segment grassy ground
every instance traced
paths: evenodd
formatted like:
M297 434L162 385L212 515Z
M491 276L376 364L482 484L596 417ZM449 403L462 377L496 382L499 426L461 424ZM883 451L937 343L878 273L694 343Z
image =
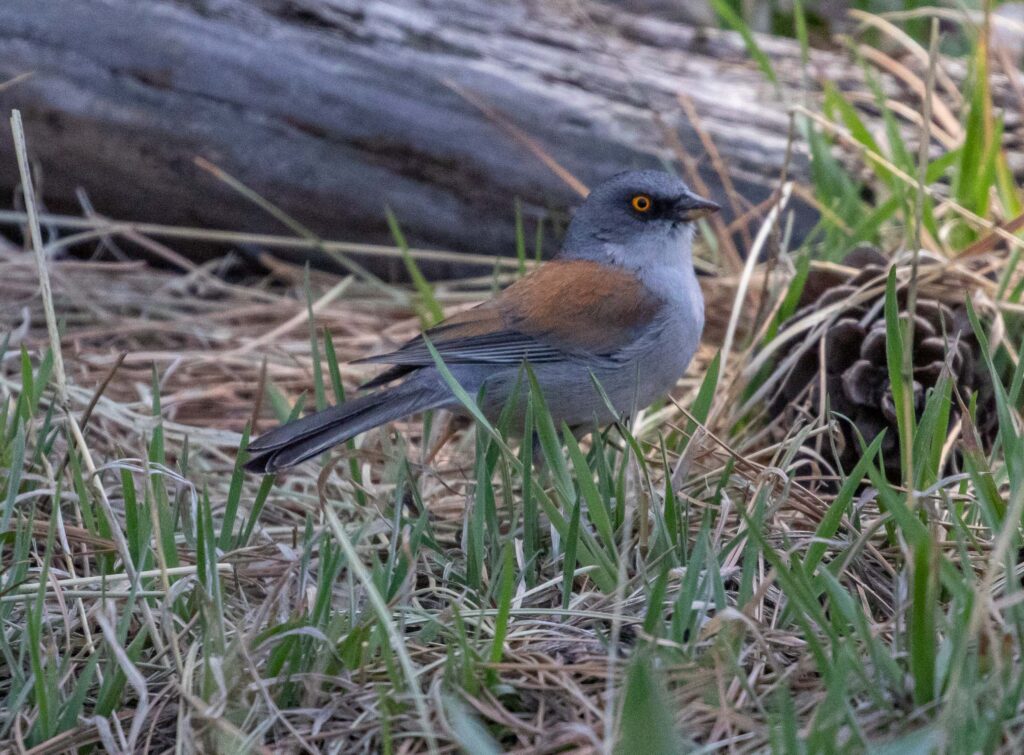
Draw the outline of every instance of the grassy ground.
M43 297L34 255L0 244L5 333L0 367L0 741L18 751L55 752L91 745L118 751L496 752L622 751L1018 752L1024 749L1020 529L1024 507L1024 441L1020 419L1021 201L1002 127L1020 101L985 50L983 30L968 26L976 53L949 67L914 41L905 77L881 57L866 61L851 47L851 66L863 66L863 92L822 91L794 110L794 133L814 157L810 184L782 184L775 203L748 215L743 268L731 268L723 237L706 228L703 260L710 324L700 354L669 400L582 446L551 423L538 394L530 419L551 477L538 480L530 456L501 426L467 425L438 414L368 433L328 459L273 480L241 474L238 453L250 429L337 399L371 373L344 362L391 346L439 315L479 299L526 268L526 251L481 278L396 289L356 274L336 278L272 262L267 278L244 287L225 282L226 261L194 267L126 226L84 232L107 261L52 260ZM766 411L795 343L817 350L832 318L868 296L886 308L892 399L898 413L899 479L888 478L876 438L854 469L829 481L807 471L808 448L826 456L839 419L810 404L784 422ZM995 393L1000 432L990 448L973 431L983 416L946 426L947 411L963 396L946 376L918 414L909 407L906 363L913 337L900 322L898 303L917 296L973 305ZM837 260L860 240L880 244L894 259L892 270L832 307L797 316L794 304L809 275L844 272ZM823 221L799 247L788 241L785 202L795 193L821 207ZM176 273L109 259L126 240L182 267ZM940 261L919 266L921 247Z

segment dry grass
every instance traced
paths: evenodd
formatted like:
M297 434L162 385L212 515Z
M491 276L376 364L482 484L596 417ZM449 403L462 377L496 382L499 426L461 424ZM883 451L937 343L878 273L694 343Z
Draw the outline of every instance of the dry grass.
M1019 191L997 180L969 186L977 161L1004 159L1003 151L982 149L969 98L950 97L937 113L940 146L961 151L922 187L900 129L869 139L834 99L825 114L803 110L824 167L809 187L787 184L739 230L745 264L715 242L724 269L704 278L708 317L704 345L670 400L584 447L552 434L543 451L550 476L541 487L515 445L450 417L418 418L367 433L323 465L309 464L274 481L243 476L235 459L248 425L264 428L309 393L311 403L340 399L333 369L349 391L374 371L343 363L392 347L418 330L423 292L303 270L265 257L269 275L238 285L230 258L197 267L154 238L191 232L79 221L102 257L112 242L134 244L179 270L157 270L139 262L67 260L53 244L47 262L66 373L66 402L49 387L54 367L36 263L27 252L0 241L0 331L12 334L0 361L0 736L14 751L59 752L97 743L111 751L410 752L431 751L608 752L622 734L622 751L1019 752L1024 735L1023 612L1019 581L1024 482L1021 424ZM875 450L831 489L804 478L807 448L827 455L839 419L810 402L785 426L766 408L787 371L794 343L817 350L834 318L867 300L885 303L884 276L830 307L793 316L805 259L813 274L834 275L854 232L873 241L898 239L892 288L957 304L969 298L983 314L999 402L999 437L992 449L977 446L967 423L951 428L914 416L899 440L917 450L949 446L937 467L930 453L913 453L902 481L927 481L915 490L889 482ZM784 205L793 194L812 198L825 212L818 235L790 250ZM449 313L490 294L510 273L434 284L433 294ZM866 203L834 151L866 173L875 199ZM928 58L907 69L929 97L948 75L922 77ZM937 264L919 266L908 237L915 226ZM847 98L886 107L873 91ZM337 244L334 252L380 251ZM951 400L936 390L928 405Z
M62 345L68 370L69 411L75 413L94 403L85 437L100 468L100 478L115 506L121 496L119 470L141 473L157 425L165 438L166 469L149 473L164 476L177 501L192 504L198 487L208 491L217 517L228 494L241 431L254 411L262 374L293 401L313 384L304 271L279 263L259 285L235 286L218 277L219 261L186 274L157 270L137 262L89 262L66 259L50 264L55 308L63 323ZM473 702L488 718L514 726L526 750L541 739L551 748L599 740L605 707L601 697L609 667L597 629L614 614L607 595L578 593L567 616L549 607L559 604L560 583L550 583L518 595L504 660L493 667L524 693L533 717L513 716L490 694ZM232 577L223 584L227 640L245 645L260 633L303 610L303 585L316 574L316 546L304 565L296 545L309 521L314 542L326 529L314 477L308 470L284 478L265 505L251 544L222 555ZM472 434L462 425L428 464L420 425L402 424L402 443L396 446L393 427L370 434L350 456L363 468L364 507L339 506L348 523L364 522L372 549L388 549L393 488L388 471L401 458L409 458L440 550L458 550L466 503L472 499ZM420 327L409 308L384 301L374 287L314 272L308 276L316 328L331 331L341 362L393 347ZM385 670L367 665L356 680L338 677L318 690L314 679L296 678L308 698L300 710L284 714L274 728L304 730L307 743L336 742L341 731L353 748L367 748L381 736L375 711L381 693L373 681L391 686ZM77 646L97 630L87 628L104 609L93 558L116 550L115 543L89 534L73 504L56 522L57 545L46 599L61 618L64 639ZM3 328L12 332L0 384L9 402L21 393L19 349L39 355L48 343L35 264L30 256L9 246L0 250L0 275L4 281ZM187 637L165 638L181 648L153 664L181 674L170 688L155 684L154 697L167 700L146 719L154 737L167 743L182 726L206 729L210 712L176 687L191 673ZM418 580L404 587L402 623L412 632L445 617L453 600L483 632L488 618L427 562ZM410 650L426 675L421 687L434 698L441 694L448 644L435 641ZM243 648L236 683L253 696L267 680L249 677L265 665L267 649ZM490 277L480 289L463 280L437 290L438 299L455 309L489 293ZM353 482L340 472L326 478L322 494L329 501L352 502ZM187 541L176 544L183 565L169 574L176 580L194 578L196 554ZM44 544L53 514L36 510L31 527ZM349 390L369 376L373 368L353 367L343 370ZM678 410L670 407L646 423L686 422ZM342 612L354 597L339 584L333 609ZM152 415L154 373L160 390L161 418ZM683 381L677 395L685 406L696 380ZM181 464L187 441L189 479L170 472ZM707 346L695 362L697 376L713 350ZM95 726L83 726L77 743L96 736ZM246 480L246 500L254 497L258 480ZM32 594L32 585L19 585L15 594ZM160 600L169 595L158 587L148 593ZM15 723L23 736L30 719ZM343 288L343 295L318 307Z
M496 607L482 594L474 594L450 572L463 566L466 512L476 493L473 432L460 424L441 449L423 437L423 426L415 421L371 433L344 455L362 470L357 487L344 463L319 479L309 466L277 482L249 542L219 555L222 656L211 657L202 610L177 616L174 606L202 587L198 553L186 526L174 537L179 567L149 569L144 588L166 648L139 660L150 698L142 714L147 747L161 750L188 731L213 747L231 749L243 743L340 751L377 750L387 729L397 750L420 749L423 724L398 690L386 655L362 658L355 668L325 673L316 667L272 673L275 627L292 626L317 647L327 638L298 619L326 594L331 616L359 616L366 597L351 575L319 588L322 543L332 532L325 501L350 533L360 532L360 552L386 558L405 542L394 517L407 529L419 510L407 494L396 504L402 459L429 519L432 547L419 555L389 602L395 627L403 635L434 728L444 742L452 728L449 696L459 675L451 625L461 620L472 648L493 635ZM811 711L827 693L804 638L782 619L785 602L771 564L762 556L744 566L749 509L761 501L760 539L775 547L807 548L832 500L811 493L785 474L795 437L822 433L820 420L784 433L757 431L736 435L732 427L748 411L737 402L760 358L739 352L721 376L722 389L697 440L662 458L655 447L658 435L686 427L689 407L717 345L707 342L670 404L641 418L634 431L646 449L645 480L627 475L628 497L660 507L669 476L690 538L707 537L708 553L728 553L716 566L730 609L711 611L684 644L643 631L656 566L632 536L623 544L625 580L614 594L605 594L579 572L569 606L561 610L562 583L557 570L532 586L518 581L500 663L474 659L472 674L498 674L498 687L460 683L472 714L500 733L503 747L522 752L601 748L622 663L647 639L685 655L667 671L681 725L694 740L748 751L764 745L769 731L766 703L777 689L789 689L797 711ZM70 412L95 404L85 434L102 485L122 522L125 471L142 491L154 432L162 428L165 461L147 472L187 520L201 490L210 496L214 521L224 516L242 429L253 413L262 373L292 401L314 384L304 271L280 264L259 285L235 286L218 277L218 262L186 274L152 269L140 263L65 261L50 264L55 307L62 320ZM44 555L50 559L44 606L54 642L64 647L68 682L98 650L100 616L115 617L132 598L127 581L100 580L96 559L117 550L116 543L90 532L69 490L61 518L41 504L31 510L32 555L26 580L3 599L33 595ZM314 273L308 278L316 328L331 331L340 362L390 348L420 327L416 315L357 281ZM869 498L857 505L858 526L845 519L835 539L844 549L855 543L842 577L860 599L880 638L898 631L900 549L885 537L883 514ZM3 362L2 387L12 405L21 388L17 347L39 355L47 344L35 266L29 255L9 247L1 251L5 319L14 336ZM727 323L737 281L708 281L710 321ZM437 289L438 298L453 309L488 293L489 281L475 290L464 281ZM95 741L104 727L85 719L46 747ZM860 724L870 738L882 737L904 714L875 712ZM666 571L665 602L685 591L685 567ZM36 717L27 711L16 716L10 733L23 742ZM498 480L493 494L514 507L521 493ZM349 389L370 373L355 366L342 370ZM242 501L254 501L259 480L245 479ZM159 387L161 418L152 416L154 373ZM500 529L516 526L515 517L499 506ZM31 498L42 500L53 488L41 479ZM198 683L211 664L217 669L211 686ZM786 273L763 290L785 291ZM609 657L611 627L615 626L618 649ZM66 453L58 435L53 459ZM45 550L52 525L56 544ZM187 444L187 473L179 477ZM277 702L286 687L290 706ZM140 700L125 689L125 703Z

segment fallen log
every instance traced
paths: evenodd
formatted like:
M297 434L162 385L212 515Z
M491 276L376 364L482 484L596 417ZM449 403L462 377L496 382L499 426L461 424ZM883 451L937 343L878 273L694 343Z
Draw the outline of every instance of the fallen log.
M717 145L737 193L752 205L764 200L775 187L785 156L790 117L785 106L804 86L799 48L788 40L762 39L779 79L776 89L750 61L739 36L631 13L589 0L567 3L454 0L6 0L0 6L0 82L28 71L32 75L0 92L3 109L21 108L48 209L79 212L74 190L82 186L99 212L122 219L279 233L278 222L195 163L197 155L226 170L317 234L354 241L390 241L384 207L392 208L412 244L466 251L509 254L514 241L513 198L520 198L528 219L551 213L557 218L579 198L536 154L546 153L586 184L621 170L676 161L681 149L693 158L716 198L726 204L724 188L678 98L689 98L706 134ZM814 52L814 75L841 81L850 67L842 55ZM0 136L0 190L9 194L18 181L8 133ZM797 234L813 224L813 211L797 204ZM798 148L790 171L805 176L806 158Z

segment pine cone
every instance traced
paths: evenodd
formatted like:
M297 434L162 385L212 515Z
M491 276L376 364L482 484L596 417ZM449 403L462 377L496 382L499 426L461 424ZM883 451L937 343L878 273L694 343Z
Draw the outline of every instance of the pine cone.
M788 367L778 376L783 380L772 404L773 415L784 417L783 427L791 427L798 413L817 415L822 404L821 386L827 396L829 408L838 416L837 467L848 473L862 456L857 432L869 443L883 430L887 430L881 449L887 475L896 482L900 476L897 419L887 368L884 292L889 260L874 247L858 247L845 258L842 266L859 271L815 270L809 274L797 309L786 328L800 329L802 320L826 307L845 301L839 311L803 335L792 338L777 364ZM973 391L978 391L978 428L984 442L990 443L995 434L996 420L993 393L984 362L963 305L964 287L939 280L936 285L919 285L914 320L913 347L913 405L918 419L923 412L927 391L935 386L947 362L955 387L966 402ZM908 318L905 287L898 290L901 318ZM955 398L950 413L950 426L959 419L960 410ZM925 271L936 261L921 257L920 278L926 278ZM818 450L828 460L832 455L828 443L823 443Z

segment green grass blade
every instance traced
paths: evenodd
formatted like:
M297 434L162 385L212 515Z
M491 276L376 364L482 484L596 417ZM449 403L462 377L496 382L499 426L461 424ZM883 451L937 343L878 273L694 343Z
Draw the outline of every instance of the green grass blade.
M221 530L217 542L217 546L224 551L229 549L233 540L234 527L238 512L245 476L244 465L248 457L246 450L249 440L249 428L247 424L243 430L240 444L236 456L227 498L225 504Z
M926 705L934 699L936 692L936 664L937 636L936 623L938 608L938 578L937 557L933 541L929 538L917 544L913 554L911 601L908 623L908 648L911 673L914 683L914 700L917 705Z
M568 610L573 591L574 575L577 563L576 555L578 550L581 512L581 503L578 497L572 510L568 531L563 544L564 556L563 565L562 606L563 610Z
M887 280L884 307L887 340L886 345L887 365L890 382L890 387L895 407L900 445L901 463L904 475L911 473L913 439L915 431L913 405L913 388L909 377L905 372L905 323L901 317L897 297L897 285L896 270L895 266L890 268Z
M613 751L618 755L631 755L636 752L645 755L678 755L684 751L684 745L677 732L673 713L674 707L669 701L668 694L647 653L639 653L630 665L623 694L620 737Z
M438 302L432 286L423 275L416 261L410 254L408 244L396 218L389 207L386 211L387 222L396 246L400 249L406 269L420 298L422 308L421 317L424 327L430 327L440 322L444 317L442 308Z
M710 0L710 4L713 9L728 27L740 34L744 42L748 53L754 60L763 73L773 85L778 86L779 82L770 58L760 48L750 27L726 0Z

